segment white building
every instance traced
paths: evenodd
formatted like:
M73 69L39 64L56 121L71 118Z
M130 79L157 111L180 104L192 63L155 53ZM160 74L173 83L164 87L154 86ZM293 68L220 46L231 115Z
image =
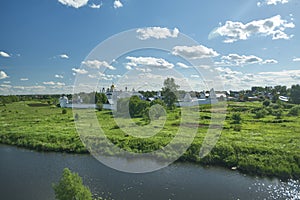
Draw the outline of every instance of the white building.
M67 107L68 102L68 98L65 96L63 96L59 98L60 107L65 108Z

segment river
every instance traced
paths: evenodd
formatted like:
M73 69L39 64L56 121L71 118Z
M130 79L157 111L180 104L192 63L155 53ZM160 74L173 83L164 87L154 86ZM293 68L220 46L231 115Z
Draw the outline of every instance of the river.
M159 199L186 199L260 199L300 199L300 182L291 180L284 182L277 179L259 178L244 175L236 171L232 171L213 167L205 168L192 164L176 163L158 171L144 174L130 174L121 172L111 169L100 163L90 155L81 155L58 153L42 153L23 149L5 145L0 145L0 175L1 179L0 184L0 199L5 200L54 200L54 193L50 184L58 181L64 168L67 167L76 172L83 177L84 183L89 186L93 193L111 199L133 200L138 199L148 200Z

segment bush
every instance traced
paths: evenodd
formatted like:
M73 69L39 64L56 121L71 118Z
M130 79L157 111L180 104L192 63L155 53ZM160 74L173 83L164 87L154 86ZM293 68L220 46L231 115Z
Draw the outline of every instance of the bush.
M239 132L241 131L242 127L241 125L235 125L234 127L233 125L233 130Z
M276 109L278 110L273 111L273 115L277 118L275 119L281 119L282 115L283 115L283 111L280 109Z
M55 198L59 200L87 200L92 200L92 196L91 192L88 187L84 186L82 182L82 178L76 173L72 173L68 168L64 168L62 176L58 184L53 184L53 188L55 192Z
M231 117L231 119L232 119L234 124L240 124L241 120L241 114L239 113L233 113Z
M288 114L288 115L293 116L299 116L300 112L300 106L295 106L291 108Z
M67 114L67 110L66 109L62 109L62 114Z
M256 115L253 117L257 119L264 118L267 113L268 112L264 109L262 109L258 111L254 114Z
M267 100L263 101L263 106L267 107L271 104L270 100Z

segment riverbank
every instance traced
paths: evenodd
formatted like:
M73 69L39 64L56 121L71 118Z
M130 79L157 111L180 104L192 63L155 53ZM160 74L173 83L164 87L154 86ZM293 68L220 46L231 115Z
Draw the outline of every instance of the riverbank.
M261 102L248 103L230 103L228 107L228 112L222 133L220 138L210 154L202 159L199 158L199 151L201 146L210 122L210 110L209 106L204 106L200 107L200 116L201 120L196 124L199 128L193 143L183 156L178 160L181 162L190 162L205 165L212 165L221 166L231 169L236 169L242 172L253 175L278 177L284 179L291 178L300 179L300 119L297 117L287 116L290 108L281 105L283 112L281 118L269 114L259 119L255 118L254 110L259 110L262 106ZM0 123L0 143L7 144L42 151L68 152L71 153L88 153L81 141L76 131L74 119L71 109L66 109L66 113L62 115L62 109L51 106L29 106L27 102L19 102L0 107L1 118ZM168 118L163 129L154 137L145 139L135 138L124 133L116 124L110 111L101 111L96 113L99 121L108 138L115 144L124 149L135 152L150 152L166 145L172 140L178 129L180 112L178 110L168 113ZM232 113L240 113L242 119L240 124L233 124L231 117ZM144 124L143 119L135 119L138 124ZM272 109L276 111L275 105Z

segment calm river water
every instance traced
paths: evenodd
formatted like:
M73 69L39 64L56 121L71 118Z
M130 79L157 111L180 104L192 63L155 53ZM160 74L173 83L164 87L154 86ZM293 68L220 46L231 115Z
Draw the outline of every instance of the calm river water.
M283 182L277 179L269 179L246 176L235 171L226 170L218 168L205 168L190 164L177 163L155 172L144 174L130 174L116 171L105 166L89 155L79 155L55 153L40 153L32 151L4 145L0 145L0 200L54 200L54 193L50 184L58 181L64 168L67 167L76 172L83 177L85 184L89 186L93 193L111 199L133 200L138 199L148 200L161 199L230 199L300 199L300 182L291 180L287 182Z

